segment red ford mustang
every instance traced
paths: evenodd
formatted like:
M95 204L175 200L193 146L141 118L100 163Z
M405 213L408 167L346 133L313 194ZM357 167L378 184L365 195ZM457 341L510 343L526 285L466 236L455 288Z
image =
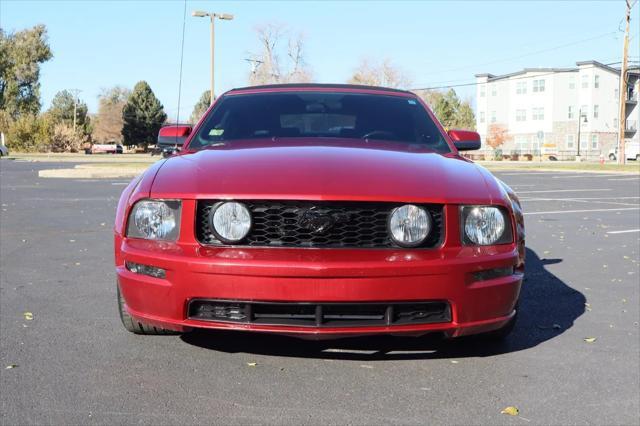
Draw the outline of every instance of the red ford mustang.
M115 226L115 255L120 313L125 329L138 334L157 334L203 328L279 333L313 338L376 334L418 335L437 332L452 337L481 333L502 338L513 328L524 269L524 224L520 204L512 190L481 167L461 157L459 151L480 148L478 133L444 129L421 99L408 91L347 85L275 85L231 90L219 98L193 130L185 126L162 128L161 137L186 138L181 152L150 167L124 190L118 205Z

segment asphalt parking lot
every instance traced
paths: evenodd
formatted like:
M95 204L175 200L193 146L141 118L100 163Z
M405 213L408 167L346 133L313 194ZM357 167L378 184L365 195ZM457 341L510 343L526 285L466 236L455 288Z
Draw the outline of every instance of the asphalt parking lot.
M458 342L392 337L313 342L277 336L200 332L179 336L134 336L121 327L116 309L111 230L117 200L125 180L38 179L37 169L60 167L58 164L0 161L0 424L209 424L213 423L364 424L397 423L426 424L639 424L640 415L640 289L640 179L638 175L515 171L495 173L519 193L527 215L527 276L522 295L520 319L512 336L503 345L487 346L473 339ZM517 406L521 413L516 418L499 413L506 406ZM33 320L25 320L25 311L33 314Z

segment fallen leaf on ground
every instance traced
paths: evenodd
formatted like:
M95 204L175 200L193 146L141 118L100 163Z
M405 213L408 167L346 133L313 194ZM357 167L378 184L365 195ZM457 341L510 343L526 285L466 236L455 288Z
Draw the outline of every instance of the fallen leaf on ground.
M501 411L501 414L505 414L513 416L517 416L519 413L519 409L513 406L508 406L510 407L507 407Z
M584 338L584 341L588 343L593 343L598 339L595 337L586 337L588 338Z
M8 365L4 368L7 369L13 369L18 367L19 366L15 364L12 364Z
M25 320L29 320L27 321L33 320L33 314L30 312L24 312L23 315Z
M587 311L591 311L591 305L589 303L585 303L585 307Z
M250 367L255 367L257 366L257 362L249 362L246 364Z
M451 360L451 363L453 364L457 364L460 362L456 360Z
M369 365L360 365L360 367L364 368L373 369L373 366Z

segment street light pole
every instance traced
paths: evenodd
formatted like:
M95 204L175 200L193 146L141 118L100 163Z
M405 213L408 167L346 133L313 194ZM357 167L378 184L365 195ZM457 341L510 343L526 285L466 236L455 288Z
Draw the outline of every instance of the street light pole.
M578 117L578 123L577 142L577 161L580 161L580 148L581 140L580 142L581 123L582 113L580 107Z
M577 151L576 161L581 161L580 152L580 148L581 142L580 140L581 128L582 122L586 123L588 122L586 114L585 113L584 120L583 122L582 120L583 117L581 108L579 109L578 120L578 129L577 136L578 140L577 142L578 146Z
M210 52L211 56L210 61L211 66L210 77L210 104L213 104L215 96L214 93L214 70L215 58L214 54L215 48L215 19L228 20L233 20L234 16L230 14L222 13L218 13L199 11L193 11L191 16L198 17L210 17Z
M214 54L215 38L215 24L214 26L215 18L215 14L210 14L210 50L211 48L210 55L211 55L210 62L210 105L213 104L215 96L214 93L214 64L215 58Z

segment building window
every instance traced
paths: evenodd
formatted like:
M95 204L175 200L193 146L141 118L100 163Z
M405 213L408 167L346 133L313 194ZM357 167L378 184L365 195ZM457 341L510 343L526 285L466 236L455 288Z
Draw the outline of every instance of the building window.
M580 118L582 121L582 117L588 117L589 113L589 109L587 105L582 105L580 111L581 116Z
M544 108L533 108L532 111L532 120L544 120Z
M525 135L516 135L514 139L515 147L515 149L521 153L530 151L529 138Z
M584 88L588 88L588 76L586 75L582 75L582 80L581 87Z
M526 82L517 82L516 85L516 94L526 94L527 92L527 87Z
M486 89L484 84L483 84L481 85L480 86L480 92L479 96L481 97L485 97L485 91Z
M593 108L593 118L596 119L598 118L599 114L599 107L598 105L594 105Z
M480 123L485 123L485 113L486 112L482 111L479 113L479 117Z
M580 136L580 140L579 142L581 151L582 150L586 150L587 148L587 139L585 134L581 134Z
M619 89L616 88L614 91L614 99L617 101L619 98Z
M569 79L569 89L575 89L575 76L570 76Z
M619 123L618 118L614 118L613 120L613 124L614 130L617 130L619 126Z
M545 80L543 79L539 79L541 80L533 80L533 92L544 92L545 90Z
M517 110L516 111L516 121L521 122L526 121L526 110L524 109L519 109Z
M569 149L574 149L575 147L575 138L573 134L568 134L570 135L566 135L566 148Z
M592 150L596 150L599 149L599 145L598 134L592 134L591 137L591 148Z
M496 84L492 85L491 90L491 96L496 96L497 94L497 89L495 85Z
M491 117L490 119L491 123L495 123L496 121L496 111L492 111L491 113Z
M594 77L594 88L599 88L599 81L600 83L599 75L596 74Z
M568 106L568 119L574 119L575 117L575 107L573 106Z

